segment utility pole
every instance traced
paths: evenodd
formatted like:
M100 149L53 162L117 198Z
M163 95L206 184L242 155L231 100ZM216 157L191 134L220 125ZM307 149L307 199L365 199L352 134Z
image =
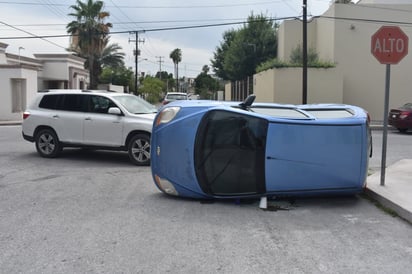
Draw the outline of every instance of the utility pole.
M135 40L130 40L129 38L129 43L131 42L135 42L135 53L134 51L135 59L135 90L137 94L138 86L138 56L140 55L140 51L138 48L138 43L144 43L145 41L144 39L140 40L139 41L138 35L139 31L134 31L129 33L130 34L135 34Z
M159 77L161 81L162 78L162 63L165 62L161 59L165 57L164 56L156 56L156 58L160 59L158 60L159 66Z
M303 33L302 42L302 60L303 64L302 79L302 104L307 104L307 68L308 64L307 49L307 0L303 0L303 22L302 35Z

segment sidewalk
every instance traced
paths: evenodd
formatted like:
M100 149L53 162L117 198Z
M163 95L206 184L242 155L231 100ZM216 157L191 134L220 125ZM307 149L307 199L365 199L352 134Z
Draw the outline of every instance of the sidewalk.
M385 185L381 187L380 182L381 172L380 170L371 175L367 179L367 185L366 194L381 203L385 207L390 209L397 213L399 216L412 223L412 159L403 159L386 168L385 177Z

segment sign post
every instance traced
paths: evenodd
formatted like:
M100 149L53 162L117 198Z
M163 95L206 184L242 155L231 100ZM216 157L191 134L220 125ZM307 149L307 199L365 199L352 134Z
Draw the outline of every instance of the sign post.
M408 53L408 37L398 26L383 26L371 37L371 52L381 64L386 64L385 96L384 109L384 116L383 121L384 123L382 147L381 170L381 176L380 185L385 186L386 159L387 141L387 135L389 104L390 78L390 74L391 64L398 64Z

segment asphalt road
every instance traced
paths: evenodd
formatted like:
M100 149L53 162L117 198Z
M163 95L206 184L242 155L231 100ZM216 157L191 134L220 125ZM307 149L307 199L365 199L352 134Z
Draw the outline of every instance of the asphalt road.
M273 211L263 211L258 208L258 201L218 201L209 203L193 200L172 198L160 193L152 182L150 168L131 166L126 153L68 150L58 159L44 159L37 155L33 144L23 141L18 126L2 126L0 130L0 273L346 273L410 273L412 266L412 226L400 219L387 214L368 200L360 196L301 199L286 201L270 201ZM396 134L398 142L411 144L412 136Z

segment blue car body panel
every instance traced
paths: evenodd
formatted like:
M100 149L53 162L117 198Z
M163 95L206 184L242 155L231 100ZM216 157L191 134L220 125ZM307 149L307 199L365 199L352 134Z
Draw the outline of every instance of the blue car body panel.
M151 145L151 157L155 158L151 162L152 173L169 179L174 185L181 196L190 197L203 198L207 197L202 192L197 181L193 163L193 158L195 139L197 127L204 112L196 113L195 111L195 115L184 115L184 119L178 118L168 124L158 128L156 134L152 135L151 143L156 145ZM156 148L160 148L160 157L157 154ZM175 130L177 126L180 130ZM186 110L189 114L191 112Z
M359 107L344 105L304 105L300 106L260 103L252 105L264 109L279 108L294 111L298 114L302 113L302 117L280 117L263 113L244 110L238 107L239 102L221 102L201 101L183 101L173 102L160 109L153 126L151 145L151 168L154 181L161 191L168 193L158 182L158 177L172 185L179 196L198 198L230 198L255 196L310 195L333 193L360 193L364 187L368 169L369 129L366 112ZM315 117L320 115L317 110L348 110L348 117L320 119ZM165 123L156 122L164 109L178 106L179 110L173 119Z
M365 165L366 151L361 148L365 147L364 133L365 129L360 125L321 125L299 124L288 124L270 123L268 131L268 137L266 148L266 171L265 175L267 191L273 193L284 193L300 191L328 191L337 190L359 191L363 188L366 169Z

